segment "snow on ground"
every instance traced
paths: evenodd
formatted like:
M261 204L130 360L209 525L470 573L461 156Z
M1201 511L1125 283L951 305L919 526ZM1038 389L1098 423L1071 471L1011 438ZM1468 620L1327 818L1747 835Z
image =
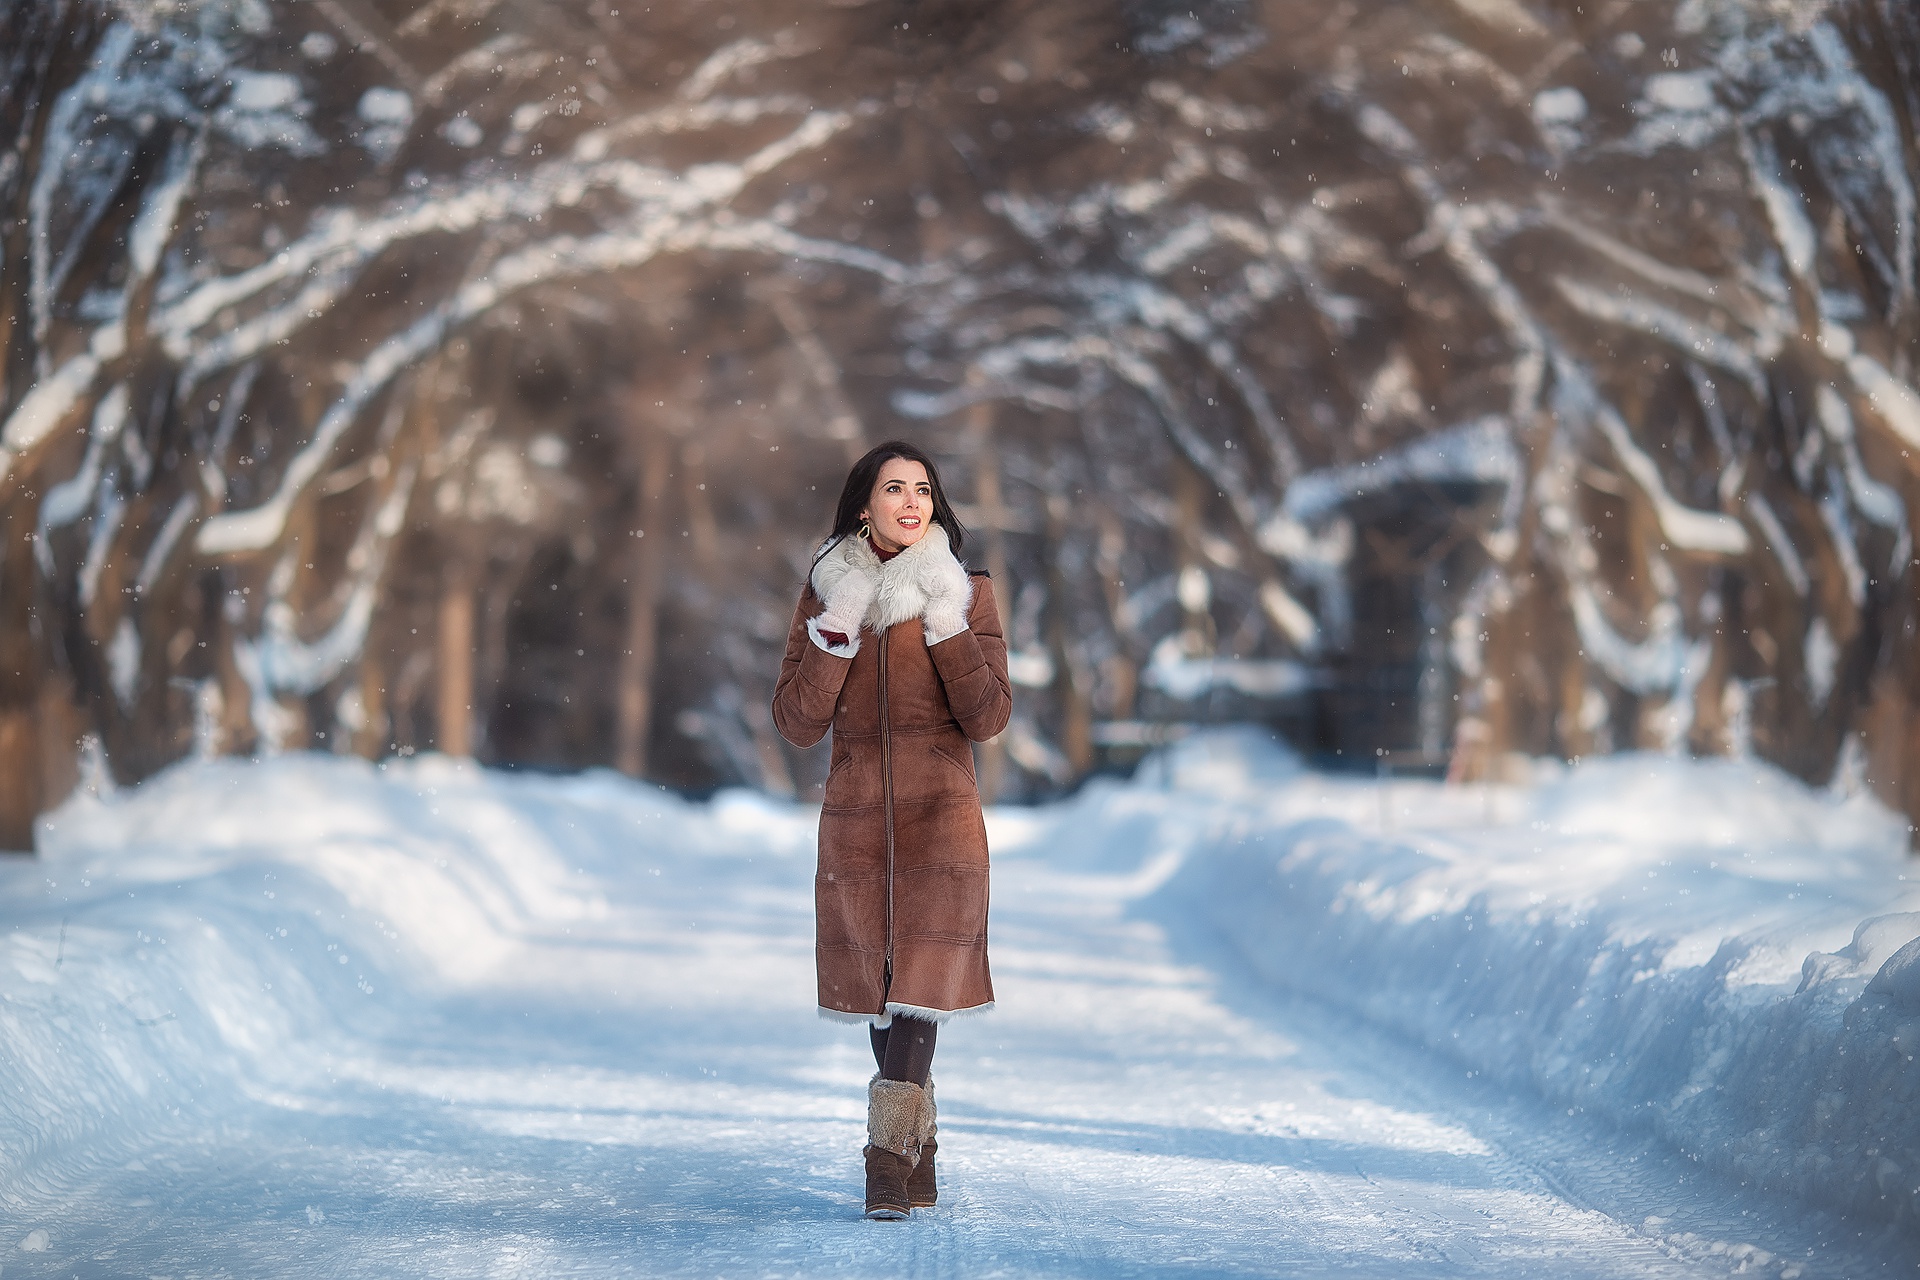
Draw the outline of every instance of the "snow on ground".
M812 812L737 793L698 805L615 778L500 775L430 757L380 766L315 756L193 763L105 800L80 795L48 819L42 858L0 866L0 1269L7 1275L1311 1274L1641 1277L1909 1275L1916 1250L1893 1226L1915 1160L1900 980L1866 988L1920 923L1905 883L1904 830L1866 802L1830 800L1749 766L1624 760L1594 764L1528 792L1341 780L1305 772L1273 748L1233 735L1196 739L1060 806L994 813L996 1012L949 1027L940 1047L944 1202L903 1225L858 1219L865 1037L814 1018L811 964ZM1859 1208L1849 1219L1811 1207L1810 1195Z
M1525 1083L1557 1101L1653 1129L1687 1153L1758 1183L1913 1227L1920 1216L1920 928L1920 870L1907 854L1907 824L1869 799L1818 794L1755 763L1625 755L1596 761L1526 792L1409 781L1353 783L1304 772L1284 754L1214 738L1158 759L1145 782L1161 781L1186 805L1213 798L1203 856L1189 859L1168 893L1225 936L1263 977L1332 1001L1510 1083ZM1143 788L1108 804L1139 804Z

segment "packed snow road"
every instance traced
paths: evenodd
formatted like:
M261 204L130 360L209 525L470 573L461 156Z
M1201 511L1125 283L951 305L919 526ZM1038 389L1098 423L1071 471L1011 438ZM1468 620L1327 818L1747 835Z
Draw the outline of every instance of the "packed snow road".
M1161 888L1182 857L1130 810L1090 825L1086 807L995 814L994 965L1000 1008L945 1030L935 1068L942 1108L942 1204L901 1224L859 1218L867 1047L859 1030L817 1021L811 1005L811 813L736 795L699 807L609 778L505 778L426 759L377 771L353 763L302 758L185 768L127 796L73 803L56 816L45 859L4 871L5 1102L0 1104L0 1268L12 1276L1286 1275L1565 1277L1869 1276L1911 1273L1899 1237L1741 1189L1643 1137L1510 1093L1330 1005L1277 994Z

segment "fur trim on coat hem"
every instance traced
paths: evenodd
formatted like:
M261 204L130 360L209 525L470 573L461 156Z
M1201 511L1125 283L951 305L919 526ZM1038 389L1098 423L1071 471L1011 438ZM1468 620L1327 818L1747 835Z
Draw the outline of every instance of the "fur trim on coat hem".
M991 1011L996 1003L990 1002L960 1010L939 1010L890 1001L882 1014L853 1013L821 1006L817 1007L818 1016L823 1020L854 1025L865 1024L877 1029L888 1029L894 1016L912 1017L937 1023L943 1023L957 1017L974 1015Z
M992 1001L960 1010L942 1010L889 1001L886 1006L886 1013L889 1024L893 1016L911 1017L936 1023L944 1023L955 1018L989 1012L995 1007ZM888 1025L877 1021L875 1025Z
M848 1012L818 1005L817 1012L819 1017L824 1020L854 1025L870 1024L884 1026L886 1022L878 1015Z

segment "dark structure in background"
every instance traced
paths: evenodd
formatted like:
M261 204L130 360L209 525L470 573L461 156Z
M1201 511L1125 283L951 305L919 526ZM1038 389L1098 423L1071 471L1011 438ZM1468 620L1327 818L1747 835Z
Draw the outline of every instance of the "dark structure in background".
M1912 537L1920 406L1914 387L1920 19L1900 0L1585 6L1538 0L1322 3L546 4L521 0L0 1L0 843L20 848L87 758L130 781L193 752L439 750L546 768L606 764L683 788L735 782L806 793L822 764L777 742L765 705L793 594L846 462L883 434L914 433L943 456L1005 603L1023 702L982 765L1002 798L1044 794L1197 718L1265 717L1312 750L1394 757L1489 774L1509 752L1754 751L1817 783L1841 773L1920 813Z

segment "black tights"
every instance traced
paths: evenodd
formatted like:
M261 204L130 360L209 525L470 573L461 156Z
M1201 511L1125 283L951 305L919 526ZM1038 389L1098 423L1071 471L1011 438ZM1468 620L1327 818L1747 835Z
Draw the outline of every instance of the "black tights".
M890 1080L910 1082L921 1087L926 1085L936 1044L938 1024L926 1019L895 1015L888 1028L870 1027L870 1034L874 1055L881 1075Z

